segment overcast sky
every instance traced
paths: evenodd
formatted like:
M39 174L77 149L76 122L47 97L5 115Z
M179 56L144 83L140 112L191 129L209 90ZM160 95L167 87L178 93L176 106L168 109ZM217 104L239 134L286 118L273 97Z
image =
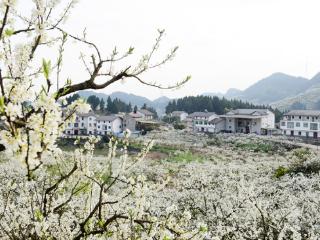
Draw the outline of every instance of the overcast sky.
M259 80L275 72L283 72L288 74L310 78L320 70L320 0L315 0L179 0L82 0L73 11L66 28L75 33L79 33L86 26L89 39L97 43L105 52L110 52L115 44L120 49L125 49L131 45L135 46L138 54L149 50L157 33L158 28L166 28L166 36L158 56L164 55L168 49L176 45L180 46L178 54L174 61L167 66L153 71L145 76L145 80L170 81L174 82L180 80L187 75L192 75L192 80L179 90L171 91L162 91L142 86L133 80L124 84L113 85L102 92L124 91L146 96L152 99L164 95L171 97L178 97L186 95L195 95L204 92L224 92L230 88L244 89ZM80 73L78 69L74 69L76 77Z

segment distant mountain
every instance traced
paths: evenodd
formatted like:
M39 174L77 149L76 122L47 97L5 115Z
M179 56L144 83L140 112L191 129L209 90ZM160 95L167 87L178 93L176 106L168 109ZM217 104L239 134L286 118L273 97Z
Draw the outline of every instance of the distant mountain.
M241 98L241 97L243 93L241 90L235 88L231 88L226 92L227 93L223 96L229 99L236 98Z
M217 92L207 92L200 95L211 96L224 97L228 99L237 99L250 102L254 104L267 104L283 110L288 110L296 108L316 109L320 109L320 73L316 74L313 78L309 80L305 78L293 76L282 73L275 73L265 78L260 80L246 89L242 91L238 89L231 88L224 94ZM110 95L111 99L118 98L126 103L130 103L133 105L141 106L145 103L149 106L155 108L160 116L165 112L165 108L171 99L165 97L161 97L153 101L144 97L122 92L115 92ZM92 91L79 91L80 95L87 98L91 95L95 95L101 98L107 99L109 95Z
M261 104L269 104L280 100L285 98L294 96L298 94L302 91L308 88L308 80L305 78L292 76L281 73L275 73L270 76L259 81L242 92L241 98L250 102Z
M82 97L87 98L91 95L94 95L100 98L102 98L106 101L109 96L110 96L112 100L116 98L117 98L124 102L128 104L129 102L133 106L138 105L136 106L140 107L145 103L149 106L155 108L157 111L159 115L161 115L165 112L165 108L171 99L167 97L161 97L153 101L145 97L140 96L123 92L115 92L109 95L108 95L104 93L100 93L88 90L84 90L86 91L79 91L78 94Z
M289 110L293 108L297 105L304 106L304 108L309 109L320 109L320 72L313 77L313 78L309 80L304 88L301 88L300 92L296 95L287 97L275 102L271 103L271 105L280 109L287 110Z
M275 73L265 78L260 80L246 89L242 91L234 88L230 88L223 96L228 99L238 99L256 104L270 104L279 102L285 99L289 99L294 98L298 95L307 90L317 85L320 87L320 73L310 80L302 77L298 77L292 76L282 73ZM205 95L213 95L215 94L206 93ZM295 100L288 100L288 102L297 101Z

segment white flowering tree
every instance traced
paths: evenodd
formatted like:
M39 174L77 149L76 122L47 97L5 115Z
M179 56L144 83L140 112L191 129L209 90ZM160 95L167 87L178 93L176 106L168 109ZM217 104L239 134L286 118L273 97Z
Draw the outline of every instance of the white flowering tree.
M62 132L66 122L71 121L76 112L89 112L89 106L82 100L75 101L62 115L60 103L64 96L85 89L101 89L126 78L133 78L143 84L158 88L176 88L188 81L189 77L170 86L164 86L155 82L147 82L140 77L147 71L165 64L174 57L177 48L172 49L165 58L158 62L152 63L154 53L158 50L164 31L159 31L159 35L150 52L142 56L140 61L134 66L126 66L115 71L115 65L133 53L134 49L130 47L127 52L121 54L114 50L111 55L105 56L94 43L87 40L85 32L81 37L67 32L63 28L63 23L77 1L41 0L32 0L27 5L32 7L24 14L16 0L1 0L0 5L1 16L0 25L0 112L2 126L0 140L6 149L1 158L0 237L6 239L190 239L202 239L205 227L193 227L189 225L190 213L176 213L173 208L160 212L154 211L148 203L148 190L153 189L162 189L160 184L149 185L143 176L136 176L132 171L132 166L145 157L152 144L148 142L142 152L135 158L129 158L126 152L128 144L127 137L121 142L123 154L116 157L118 141L110 140L108 156L100 161L92 159L94 146L98 139L91 137L85 145L72 154L63 153L55 143ZM73 83L70 79L62 80L61 73L63 66L63 52L69 38L92 51L87 58L83 53L80 57L88 74L89 78ZM47 59L42 56L43 49L56 53L56 59Z

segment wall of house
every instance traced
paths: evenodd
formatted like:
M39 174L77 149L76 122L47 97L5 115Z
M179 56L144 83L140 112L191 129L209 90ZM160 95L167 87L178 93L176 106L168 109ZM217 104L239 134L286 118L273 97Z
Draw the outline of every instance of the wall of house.
M111 130L112 132L117 134L122 132L122 120L119 118L115 119L111 124Z
M235 126L236 126L236 122L235 118L226 118L226 131L236 132L234 131L236 131Z
M128 116L124 117L123 122L123 130L127 129L131 131L136 131L136 120L134 118L130 117L126 117Z
M316 132L318 136L319 139L320 135L320 127L318 122L312 122L315 121L315 118L308 118L310 119L304 118L299 119L298 116L293 117L295 118L291 118L291 120L286 120L289 118L283 118L285 119L280 122L280 130L281 128L283 134L289 136L293 135L291 134L292 130L294 136L310 137L313 138L314 136L314 132ZM316 125L316 129L312 128L311 130L311 124L312 124L314 128Z
M224 118L224 120L219 122L215 124L215 133L218 133L224 131L226 128L226 121Z
M254 133L261 134L262 123L262 119L261 118L259 119L252 119L251 128L251 133Z
M272 129L270 128L275 128L275 114L273 112L269 111L268 110L268 115L261 118L261 128Z

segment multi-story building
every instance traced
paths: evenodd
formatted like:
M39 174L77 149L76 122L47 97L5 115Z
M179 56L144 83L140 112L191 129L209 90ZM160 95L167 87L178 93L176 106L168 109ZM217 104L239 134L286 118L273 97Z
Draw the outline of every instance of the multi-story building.
M123 130L122 120L120 117L111 115L112 116L99 116L96 118L97 126L97 130L96 130L99 135L106 135L109 133L118 134L122 132Z
M275 117L274 113L267 109L235 109L237 110L232 110L221 116L221 117L225 118L226 123L226 127L225 131L233 133L247 133L266 134L270 131L275 128Z
M220 123L220 121L212 121L219 119L219 116L213 112L194 112L188 116L189 121L189 125L192 124L192 127L193 131L200 132L204 132L213 133L217 132L217 123ZM192 119L192 121L189 120ZM189 128L191 127L190 125Z
M280 130L281 128L283 134L289 136L298 136L315 138L319 138L320 136L320 111L310 110L292 110L285 114L284 114L283 118L280 122Z
M67 123L65 130L65 135L105 135L109 133L117 134L122 132L122 120L120 117L112 115L108 116L99 116L92 112L85 114L77 114L75 121Z

